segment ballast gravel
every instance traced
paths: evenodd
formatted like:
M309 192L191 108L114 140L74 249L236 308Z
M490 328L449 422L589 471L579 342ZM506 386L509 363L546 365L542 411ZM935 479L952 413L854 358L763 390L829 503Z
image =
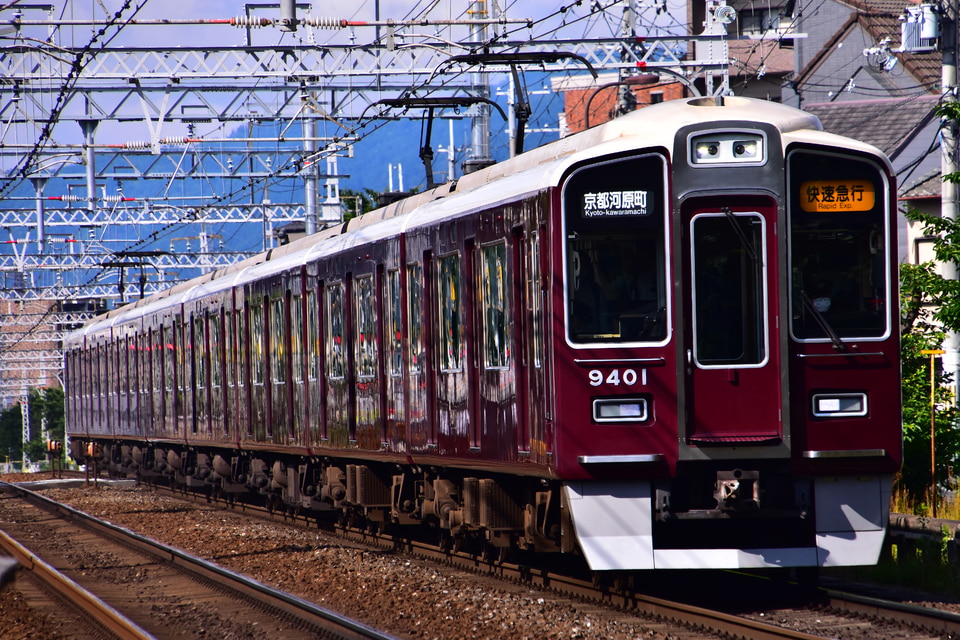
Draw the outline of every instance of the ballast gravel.
M666 627L602 609L555 594L444 567L410 556L375 550L311 529L254 519L240 509L224 510L222 505L206 505L158 494L144 487L92 487L44 490L44 494L58 501L161 542L209 560L401 638L420 639L548 639L665 640L677 637ZM11 628L6 616L19 601L15 590L0 589L0 628ZM14 613L22 621L29 612ZM0 633L0 640L14 637Z

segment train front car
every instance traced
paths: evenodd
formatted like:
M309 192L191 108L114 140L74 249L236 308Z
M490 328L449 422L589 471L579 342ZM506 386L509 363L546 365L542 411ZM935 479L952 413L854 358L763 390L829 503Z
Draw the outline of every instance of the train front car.
M777 104L729 98L667 103L628 118L640 143L625 151L626 130L611 153L580 161L565 176L553 225L562 280L554 289L555 317L556 465L580 546L593 570L834 566L876 563L883 541L893 473L900 467L901 445L894 184L888 161L873 147L824 133L814 117Z

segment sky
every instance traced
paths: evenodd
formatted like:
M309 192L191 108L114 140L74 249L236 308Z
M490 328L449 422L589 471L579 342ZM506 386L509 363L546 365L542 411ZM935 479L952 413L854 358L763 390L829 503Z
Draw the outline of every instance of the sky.
M86 46L102 26L69 22L108 19L123 7L122 17L139 21L118 30L114 28L96 38L96 45L114 48L149 47L240 46L246 44L247 30L227 25L150 25L150 21L198 19L219 20L246 15L247 3L234 0L131 0L125 9L123 0L52 0L54 18L63 22L57 31L47 26L24 26L18 34L0 25L0 48L46 40L53 31L56 45L76 47ZM509 30L508 39L519 41L609 37L618 33L623 8L611 0L585 0L579 5L573 0L486 0L487 10L496 15L501 8L509 20L530 20L533 26L511 24L496 30ZM354 188L386 189L390 163L403 162L404 187L416 187L425 180L418 156L417 122L406 122L403 127L392 123L378 128L369 137L382 136L385 140L371 147L378 150L370 177L345 182ZM258 46L307 44L323 48L325 44L367 44L375 41L377 30L371 26L342 29L324 29L302 26L293 34L274 27L250 30L251 44ZM473 3L469 0L379 0L380 20L419 21L425 17L434 21L463 19ZM644 0L647 34L685 33L685 4L683 0ZM340 3L312 2L311 10L298 9L298 18L314 16L349 21L373 21L378 12L378 0L366 0ZM150 140L151 132L144 123L102 124L96 131L97 144ZM558 99L539 96L528 128L555 129L561 107ZM465 26L457 31L434 25L409 26L404 43L420 43L419 34L462 42L468 38ZM0 0L0 22L11 19L20 10L24 20L46 20L46 13L28 8L36 2ZM211 123L197 125L196 135L213 139L244 133L246 125ZM446 156L441 149L449 143L447 122L442 120L434 128L435 171L446 172ZM51 139L64 143L82 142L79 126L66 120L58 125ZM28 144L38 136L38 127L3 128L1 139ZM501 158L506 147L505 124L498 114L491 119L491 129L501 132L492 154ZM360 175L370 162L359 152L353 160L344 160L340 171ZM468 119L455 122L455 145L463 145L469 133ZM161 136L186 135L184 124L164 123ZM506 75L492 75L492 92L502 94L507 86ZM256 8L252 14L272 18L280 17L278 8ZM540 136L528 134L529 146L557 137L548 133ZM0 85L0 107L11 99L10 86ZM592 8L600 5L612 7L600 17L588 17ZM384 156L398 146L408 151L403 159ZM531 80L530 89L543 90L544 79ZM127 107L140 112L135 97ZM36 40L17 41L19 34ZM210 101L224 98L209 94ZM460 151L458 164L464 159Z

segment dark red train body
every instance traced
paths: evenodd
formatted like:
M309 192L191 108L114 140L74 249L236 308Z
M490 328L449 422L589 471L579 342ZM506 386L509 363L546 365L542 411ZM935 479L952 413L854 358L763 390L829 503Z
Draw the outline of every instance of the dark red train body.
M279 507L332 510L395 525L427 524L474 545L582 553L594 570L623 569L826 566L874 563L883 540L892 478L901 456L894 181L888 161L872 147L824 133L814 117L778 104L732 98L676 101L648 108L531 152L97 318L65 343L69 433L75 458L90 450L115 473L159 478L223 493L258 493Z

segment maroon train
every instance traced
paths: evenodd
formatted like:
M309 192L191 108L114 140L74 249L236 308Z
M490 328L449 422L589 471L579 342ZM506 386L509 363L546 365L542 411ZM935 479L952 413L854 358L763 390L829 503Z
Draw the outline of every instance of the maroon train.
M894 180L888 160L869 145L824 133L815 117L781 105L732 97L675 101L650 107L541 148L99 317L65 341L68 430L73 457L89 463L88 451L115 474L161 479L221 493L256 493L278 507L328 511L374 523L433 526L452 539L483 547L582 553L592 570L832 566L875 563L884 536L892 478L901 461Z

